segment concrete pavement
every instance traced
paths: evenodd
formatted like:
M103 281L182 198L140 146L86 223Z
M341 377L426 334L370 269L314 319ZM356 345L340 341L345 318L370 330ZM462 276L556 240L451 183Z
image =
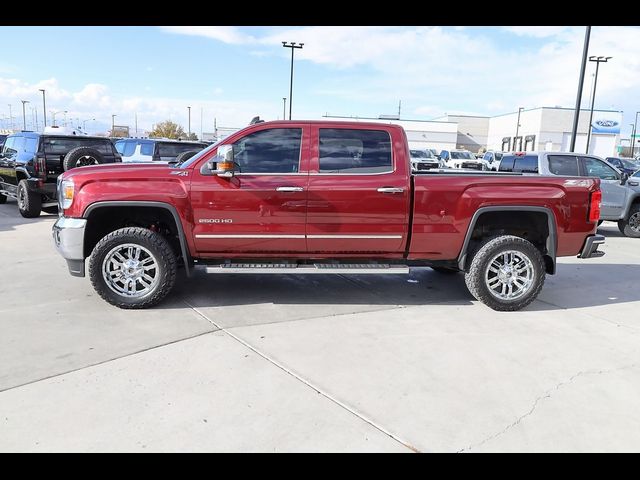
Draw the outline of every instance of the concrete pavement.
M208 276L200 273L191 279L180 278L178 288L169 301L150 311L123 311L106 304L92 290L88 279L71 278L51 242L50 229L55 217L45 215L35 220L21 219L12 201L0 207L0 241L5 257L0 289L0 451L640 451L640 336L640 289L640 241L622 237L614 224L605 223L599 231L607 236L606 256L593 260L561 259L557 275L549 276L540 298L523 312L497 313L476 302L466 290L462 275L440 275L430 270L413 270L410 276Z

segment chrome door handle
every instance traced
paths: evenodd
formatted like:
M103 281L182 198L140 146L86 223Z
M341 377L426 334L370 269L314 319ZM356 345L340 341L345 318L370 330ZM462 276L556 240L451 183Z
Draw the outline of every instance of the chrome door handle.
M381 187L376 190L380 193L385 193L392 194L401 193L405 192L403 188L393 187Z
M288 186L281 186L276 188L276 191L281 192L303 192L304 188L302 187Z

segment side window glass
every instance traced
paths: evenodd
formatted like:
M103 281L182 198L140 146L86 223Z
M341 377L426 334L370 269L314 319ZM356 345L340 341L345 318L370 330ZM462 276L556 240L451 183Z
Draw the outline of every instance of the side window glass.
M35 154L37 150L38 140L37 138L30 137L26 139L24 147L24 151L26 152Z
M154 144L153 142L142 142L141 145L140 153L143 155L148 156L153 156Z
M122 141L119 141L115 143L115 148L117 152L121 155L123 155L123 153L125 145L126 142Z
M319 169L321 173L355 173L359 174L393 172L393 166L390 136L388 132L380 130L334 129L319 129Z
M299 169L302 129L273 128L252 133L240 139L233 144L233 150L234 158L240 173L297 173Z
M570 155L549 155L548 158L550 172L555 175L566 176L579 176L578 160L576 156Z
M135 152L137 142L133 141L126 141L123 148L122 155L124 157L128 157L132 156Z
M607 164L597 159L589 157L584 157L585 175L591 177L597 177L603 180L618 180L619 178L617 172Z
M15 149L14 148L15 141L15 137L9 137L5 142L4 146L3 147L3 151L6 156L9 156L14 154L17 153Z
M501 161L499 165L499 171L504 172L511 172L513 171L515 158L514 156L504 156Z

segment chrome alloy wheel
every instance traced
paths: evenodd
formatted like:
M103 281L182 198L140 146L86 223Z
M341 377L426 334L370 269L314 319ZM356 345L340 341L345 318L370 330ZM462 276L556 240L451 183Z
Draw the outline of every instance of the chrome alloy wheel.
M640 212L637 212L630 216L630 217L628 221L629 228L630 228L635 232L640 233Z
M132 244L123 244L114 248L107 253L102 264L102 274L105 282L110 289L119 295L129 298L135 298L144 296L154 289L158 282L159 275L157 261L150 251L140 245Z
M19 208L23 210L26 208L26 190L23 188L18 188L18 200L17 198Z
M535 272L533 262L522 252L513 250L509 250L498 254L490 261L485 273L485 284L491 294L496 298L500 300L515 300L525 295L531 288L534 283Z
M95 165L99 165L99 164L98 160L94 157L90 155L85 155L81 157L76 161L76 167L88 166Z

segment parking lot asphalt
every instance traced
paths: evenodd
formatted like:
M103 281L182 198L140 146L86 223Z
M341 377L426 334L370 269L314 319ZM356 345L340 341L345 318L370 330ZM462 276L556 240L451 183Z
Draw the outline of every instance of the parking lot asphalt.
M54 250L50 232L56 216L27 220L20 217L14 201L0 206L0 247L3 253L0 299L0 451L391 451L395 452L566 451L640 451L640 240L622 237L614 223L605 222L599 231L607 237L604 258L593 259L562 258L556 276L549 276L538 300L521 312L495 312L473 299L466 289L462 275L442 275L427 269L413 269L409 276L331 276L196 275L190 279L179 276L178 287L169 300L149 311L124 311L108 305L95 294L88 279L69 277L64 260Z

